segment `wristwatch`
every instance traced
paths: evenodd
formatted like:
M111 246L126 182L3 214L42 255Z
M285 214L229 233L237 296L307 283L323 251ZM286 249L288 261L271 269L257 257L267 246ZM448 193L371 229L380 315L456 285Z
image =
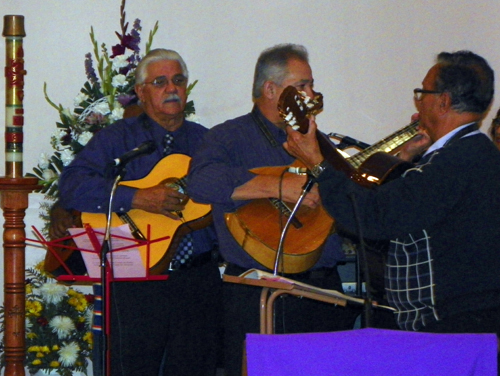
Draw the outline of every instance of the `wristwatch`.
M323 161L313 166L311 170L310 171L311 175L315 178L318 178L323 172L326 168L327 166L327 162L328 161L324 160Z

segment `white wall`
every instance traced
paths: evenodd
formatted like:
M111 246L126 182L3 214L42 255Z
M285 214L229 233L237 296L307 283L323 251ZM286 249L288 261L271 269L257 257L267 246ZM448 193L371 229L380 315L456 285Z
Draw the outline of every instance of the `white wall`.
M157 19L160 27L152 47L167 47L179 51L189 66L191 77L200 80L192 96L202 122L209 127L251 110L251 85L256 58L263 49L278 43L291 42L304 44L309 50L317 88L325 96L325 109L318 119L321 129L349 135L369 143L377 141L408 123L413 111L412 88L419 87L437 52L469 49L484 56L496 70L500 73L500 34L497 29L500 18L500 2L496 0L321 0L310 1L296 0L187 0L180 2L168 0L128 0L126 8L128 22L132 23L136 17L142 20L144 42ZM74 99L85 80L84 55L93 49L88 35L92 25L98 41L110 47L117 42L114 31L119 31L119 14L120 0L93 1L83 0L0 0L0 15L17 14L25 16L26 37L24 43L26 76L25 81L25 153L24 172L29 172L36 163L40 152L52 152L49 141L59 115L43 100L43 82L47 83L50 97L57 103L72 108ZM36 197L27 216L28 227L35 221L37 214ZM500 103L497 98L482 130L486 130ZM43 252L30 249L28 253L29 260L43 258ZM3 136L0 145L0 175L4 175ZM0 97L5 98L5 80L0 79ZM5 55L5 47L0 47L0 55ZM0 118L4 118L4 108L0 108Z

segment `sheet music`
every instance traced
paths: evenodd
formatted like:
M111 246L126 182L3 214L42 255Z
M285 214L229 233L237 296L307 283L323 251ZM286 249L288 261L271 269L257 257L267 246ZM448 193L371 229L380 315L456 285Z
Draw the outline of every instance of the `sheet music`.
M111 246L112 252L107 253L107 259L112 266L113 274L114 278L141 278L146 277L146 270L143 264L138 246L124 250L118 250L121 248L131 246L136 244L131 233L129 226L125 224L118 227L111 227ZM100 248L96 250L89 236L83 228L70 228L68 230L72 236L78 248L82 250L81 254L86 266L90 278L99 278L101 274L100 265ZM99 244L103 244L105 229L93 229Z

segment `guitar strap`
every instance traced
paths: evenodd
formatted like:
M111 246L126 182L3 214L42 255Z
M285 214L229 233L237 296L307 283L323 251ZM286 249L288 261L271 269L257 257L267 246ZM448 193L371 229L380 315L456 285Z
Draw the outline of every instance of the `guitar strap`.
M261 118L261 116L257 108L257 106L254 106L252 110L251 115L253 119L259 127L259 128L263 133L266 138L271 145L271 146L276 147L281 145L275 140L275 139L266 126Z

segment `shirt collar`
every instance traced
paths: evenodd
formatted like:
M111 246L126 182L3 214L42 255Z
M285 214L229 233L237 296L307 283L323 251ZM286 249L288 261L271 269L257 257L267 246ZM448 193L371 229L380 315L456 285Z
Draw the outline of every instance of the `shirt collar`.
M457 133L474 122L470 122L472 123L465 124L455 129L443 136L431 145L424 154L423 156L424 156L432 152L441 148ZM476 130L465 135L464 137L470 136L479 133L479 130Z

